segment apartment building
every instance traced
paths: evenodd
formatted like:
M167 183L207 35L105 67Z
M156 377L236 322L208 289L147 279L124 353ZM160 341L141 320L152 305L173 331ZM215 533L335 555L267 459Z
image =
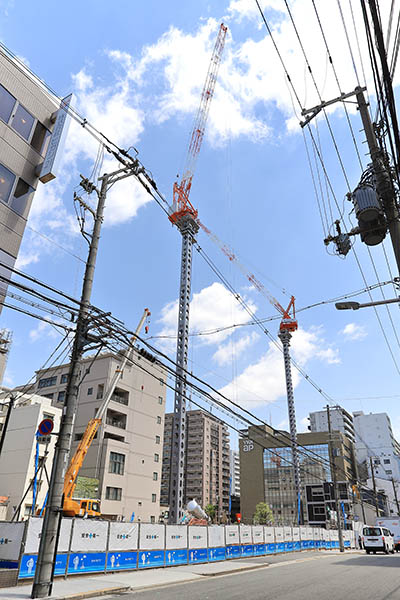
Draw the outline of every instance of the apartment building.
M352 415L339 405L333 407L330 407L329 411L330 415L331 429L333 431L339 431L348 437L351 442L355 443L355 433L353 419ZM326 410L323 410L310 413L308 418L310 422L309 429L312 432L325 432L329 431L328 422L328 415Z
M229 514L230 480L229 435L226 425L218 419L200 410L186 411L186 474L184 504L194 498L204 508L208 503L217 506L218 518L222 519ZM170 463L171 459L171 446L173 413L167 413L165 418L161 493L161 501L163 505L169 506Z
M62 409L53 406L50 399L34 394L24 394L19 396L11 413L5 436L3 448L0 457L0 495L9 497L5 518L9 521L17 510L16 520L26 518L43 506L48 489L45 468L50 477L56 439L55 436L36 437L38 426L45 417L54 420L54 431L58 431ZM8 407L9 393L3 391L0 395L0 422L2 430ZM35 464L38 468L35 492L34 487Z
M157 362L151 363L136 352L134 358L136 364L143 360L145 371L133 364L125 367L108 407L105 416L85 459L80 475L99 479L98 488L102 514L108 518L118 520L122 519L146 522L157 522L159 517L161 472L166 392L166 372ZM89 419L94 417L110 382L122 359L119 354L105 353L96 358L86 357L81 364L82 382L80 386L78 404L74 426L72 452L82 438ZM65 397L69 364L37 372L35 392L49 398L54 406L62 407Z
M400 444L394 437L390 419L386 413L374 413L364 414L362 410L353 413L356 443L355 443L357 459L360 463L372 457L383 457L400 456Z
M230 450L230 472L231 494L233 496L240 496L240 464L239 451L235 450Z
M290 436L288 432L275 430L267 425L263 427L250 427L243 438L239 440L240 463L241 501L242 523L252 523L257 503L266 502L270 507L274 517L275 524L290 525L297 524L297 497L294 482ZM325 432L314 432L298 434L300 472L302 491L303 514L306 522L314 521L314 512L308 513L306 490L310 486L320 486L325 482L332 482L332 469L328 443L329 435ZM347 487L356 482L356 469L354 447L349 438L340 432L336 432L332 441L333 454L339 481Z
M59 100L51 96L40 82L33 77L26 68L4 50L0 50L0 275L9 279L17 258L34 194L39 182L40 166L44 161L51 140L55 114L59 107ZM0 312L7 287L6 283L0 280ZM57 150L55 146L53 150L55 155Z

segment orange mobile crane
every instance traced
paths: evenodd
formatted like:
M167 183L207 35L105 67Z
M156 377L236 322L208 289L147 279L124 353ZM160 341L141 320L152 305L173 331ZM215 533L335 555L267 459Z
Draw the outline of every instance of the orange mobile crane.
M63 505L63 515L70 517L100 517L100 503L98 500L84 499L73 499L73 495L75 490L78 475L88 451L99 428L106 410L114 392L117 384L127 363L132 361L133 350L133 346L144 323L150 315L150 311L146 308L135 332L130 341L129 347L125 350L123 360L116 370L102 402L96 413L95 417L88 422L86 429L72 458L69 465L64 478Z

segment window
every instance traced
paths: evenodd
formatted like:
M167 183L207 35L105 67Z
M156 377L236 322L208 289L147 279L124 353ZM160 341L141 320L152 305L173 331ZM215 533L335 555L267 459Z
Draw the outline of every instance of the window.
M380 464L380 459L374 459L374 464L376 465L380 465L381 463Z
M92 395L93 393L93 387L89 387L87 391L87 395Z
M50 131L39 121L37 121L33 135L31 141L31 145L40 155L44 156L46 153L51 135Z
M157 424L161 424L162 422L161 416L157 416Z
M154 462L159 462L159 454L155 453L154 456Z
M103 384L99 384L97 390L97 391L96 399L101 399L103 396L104 389L104 385Z
M390 464L390 459L384 459L384 464Z
M21 178L18 178L17 184L15 188L14 195L11 204L11 208L21 216L25 216L26 209L31 196L34 192L34 189Z
M122 496L122 488L112 487L106 487L106 499L109 500L120 501Z
M51 399L53 399L54 394L52 393L48 394L44 394L44 397Z
M52 376L54 377L43 378L39 380L38 387L40 389L45 387L49 387L57 384L57 378L56 376Z
M164 380L161 378L159 378L160 384L162 387L164 384Z
M30 136L35 120L33 116L20 104L19 104L16 111L11 123L12 128L20 134L25 140L29 140Z
M152 494L152 502L155 503L156 501L156 494Z
M163 399L160 395L158 398L158 402L161 406L163 403Z
M5 167L0 164L0 200L7 204L8 204L11 193L15 180L15 175Z
M68 375L66 374L62 374L61 376L60 383L63 384L63 383L67 383L68 379Z
M392 470L385 470L385 472L387 475L391 475L392 474Z
M156 444L160 444L160 436L156 435L156 440L155 438Z
M151 515L153 516L150 516L150 523L154 524L155 522L155 516Z
M140 501L138 501L138 506L142 506L142 502Z
M0 86L0 118L7 123L9 122L13 109L15 105L16 101L15 97L10 94L1 84Z
M57 402L62 403L60 402L64 403L65 399L65 391L60 391L58 394L57 398Z
M31 516L32 506L33 505L25 505L24 510L24 516Z
M153 472L153 480L156 481L158 480L158 474L157 472Z
M112 473L122 475L124 474L125 455L118 453L114 452L110 452L109 472Z

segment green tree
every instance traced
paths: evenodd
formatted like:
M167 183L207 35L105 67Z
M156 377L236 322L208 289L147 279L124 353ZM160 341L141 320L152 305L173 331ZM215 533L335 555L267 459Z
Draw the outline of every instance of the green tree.
M216 514L216 508L215 506L211 504L207 504L204 510L209 517L211 521L214 521Z
M261 502L256 505L256 510L253 516L253 523L257 525L262 524L274 524L274 519L272 511L268 504Z

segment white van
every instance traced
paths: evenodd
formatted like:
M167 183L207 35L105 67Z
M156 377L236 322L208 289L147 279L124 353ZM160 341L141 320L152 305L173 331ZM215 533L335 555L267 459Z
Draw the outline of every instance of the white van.
M378 550L388 554L389 552L394 553L394 540L390 531L383 527L371 527L365 526L363 530L362 542L367 554L371 552L375 554Z
M376 519L376 525L382 527L388 528L390 532L394 534L394 543L396 552L400 551L400 518L384 518L381 517Z

